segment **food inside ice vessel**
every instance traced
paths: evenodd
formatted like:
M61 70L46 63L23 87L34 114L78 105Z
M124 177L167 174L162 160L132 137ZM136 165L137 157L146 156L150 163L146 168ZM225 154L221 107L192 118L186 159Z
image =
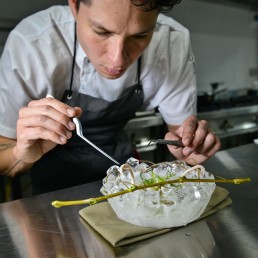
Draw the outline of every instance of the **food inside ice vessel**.
M111 206L118 217L123 220L130 223L141 226L160 228L166 228L186 225L200 217L207 205L216 186L215 183L201 182L182 182L151 187L145 189L134 191L108 199ZM157 164L149 164L138 160L134 158L130 158L126 163L121 166L113 166L107 171L107 175L103 180L103 185L100 192L105 195L120 192L127 189L132 189L136 185L149 185L170 180L173 180L184 177L190 179L214 179L214 176L206 171L203 166L198 165L194 167L190 167L183 161L179 161L165 162Z

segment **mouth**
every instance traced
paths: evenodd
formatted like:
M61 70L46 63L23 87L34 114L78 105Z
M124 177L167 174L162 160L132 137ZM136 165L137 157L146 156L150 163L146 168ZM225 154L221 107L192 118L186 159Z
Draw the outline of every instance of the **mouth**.
M126 70L127 69L114 69L106 67L104 67L106 74L113 76L119 76L123 74Z

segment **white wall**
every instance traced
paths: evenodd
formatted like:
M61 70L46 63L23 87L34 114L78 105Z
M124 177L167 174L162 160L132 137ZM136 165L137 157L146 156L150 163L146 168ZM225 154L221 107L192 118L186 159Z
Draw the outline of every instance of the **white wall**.
M223 88L234 89L244 88L252 86L255 78L249 75L249 68L258 68L258 22L254 20L254 12L247 9L242 9L237 7L220 5L202 1L194 0L185 0L175 7L169 15L173 17L187 27L191 33L192 45L195 53L196 61L196 68L198 87L199 91L210 90L210 82L224 82Z

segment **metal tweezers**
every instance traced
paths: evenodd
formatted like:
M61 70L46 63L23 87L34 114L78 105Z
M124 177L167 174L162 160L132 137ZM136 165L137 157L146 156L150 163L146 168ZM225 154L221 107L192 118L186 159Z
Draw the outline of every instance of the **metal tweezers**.
M154 145L159 144L172 145L180 147L184 147L184 146L181 140L170 140L158 139L156 140L151 140L146 147L146 148L152 144Z

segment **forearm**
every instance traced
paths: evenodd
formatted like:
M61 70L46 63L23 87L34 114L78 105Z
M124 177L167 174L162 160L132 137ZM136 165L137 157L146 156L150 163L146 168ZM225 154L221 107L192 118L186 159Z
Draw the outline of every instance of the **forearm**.
M18 158L15 152L16 141L14 140L4 140L0 138L0 161L1 159L0 166L0 175L4 175L12 177L14 177L19 174L28 170L33 164L23 162L22 160Z

